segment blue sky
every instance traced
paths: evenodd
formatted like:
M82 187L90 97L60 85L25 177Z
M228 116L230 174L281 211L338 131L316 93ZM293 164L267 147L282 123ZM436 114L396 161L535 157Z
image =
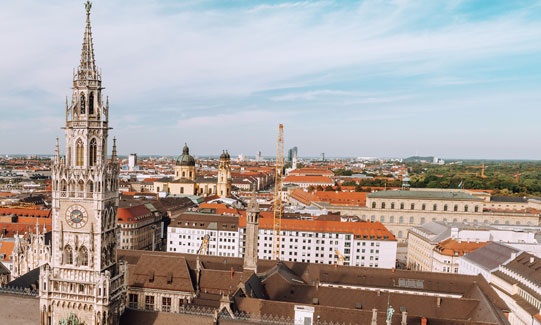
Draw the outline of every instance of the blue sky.
M110 96L112 135L117 136L120 154L178 154L186 141L195 155L219 154L223 148L234 154L254 155L258 149L265 155L274 155L278 123L284 123L286 148L298 146L300 155L355 156L386 156L435 155L439 157L516 159L541 159L541 1L412 1L250 1L96 0L91 11L96 61L103 71L105 94ZM56 136L63 137L65 95L71 96L72 69L78 65L85 19L82 1L20 1L0 1L0 43L2 47L0 74L1 153L52 153Z

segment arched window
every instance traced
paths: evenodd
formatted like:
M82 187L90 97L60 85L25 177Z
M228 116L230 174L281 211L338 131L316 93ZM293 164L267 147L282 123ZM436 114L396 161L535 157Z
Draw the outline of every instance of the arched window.
M364 214L361 218L362 221L365 221L366 220L366 216Z
M64 180L62 180L61 183L61 191L66 192L67 190L67 182Z
M76 186L75 181L73 180L71 180L69 184L69 187L70 197L74 197L75 196Z
M88 266L88 251L86 247L84 246L82 246L79 251L79 264L83 266Z
M76 143L76 166L83 166L84 164L84 160L83 162L84 156L84 148L83 143L81 139L78 139Z
M385 221L385 217L383 216L380 217L380 222L384 223Z
M425 210L426 208L426 204L423 203L422 206L422 210Z
M448 206L446 203L444 206L444 211L448 211Z
M395 209L395 204L393 201L391 204L391 209Z
M80 102L81 114L85 114L85 96L83 95L81 95Z
M89 164L90 166L94 166L96 165L97 155L97 142L95 138L94 138L90 141L89 156Z
M78 183L78 191L80 192L84 192L84 182L83 180L79 180Z
M457 212L458 210L458 205L454 205L454 211Z
M423 225L425 224L425 218L423 217L422 216L420 224Z
M382 202L381 204L381 208L384 209L386 205L385 206L385 202Z
M437 209L437 204L434 204L433 206L433 210L436 211Z
M64 264L73 264L73 254L71 246L67 245L66 245L64 249Z
M372 208L376 208L376 202L372 202Z
M400 209L404 209L404 203L400 203Z
M404 223L404 219L403 216L400 216L399 218L399 222L400 224Z
M89 193L93 193L94 191L94 184L90 179L87 184L87 192Z
M92 91L89 96L89 114L94 114L94 97Z
M371 216L370 222L371 220L371 222L375 222L376 217L375 216Z
M414 224L414 217L410 217L409 222L410 224Z
M465 205L464 207L464 211L467 212L468 212L468 205Z
M477 206L474 207L474 212L479 212L479 207Z
M394 216L390 216L390 223L394 223Z
M398 231L398 238L402 238L403 234L403 232L402 231Z

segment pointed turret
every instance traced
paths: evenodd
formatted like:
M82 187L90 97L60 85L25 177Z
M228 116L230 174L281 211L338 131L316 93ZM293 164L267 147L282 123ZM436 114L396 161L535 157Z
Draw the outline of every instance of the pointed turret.
M117 152L116 141L116 137L114 137L113 140L112 157L112 161L116 161L117 159Z
M98 70L95 63L92 34L91 30L90 15L90 11L93 4L89 1L85 2L86 16L86 24L82 49L81 55L81 59L80 64L78 68L77 75L78 80L98 80L100 76L99 75Z
M59 144L59 139L60 138L56 137L56 141L55 154L55 163L59 163L60 161Z

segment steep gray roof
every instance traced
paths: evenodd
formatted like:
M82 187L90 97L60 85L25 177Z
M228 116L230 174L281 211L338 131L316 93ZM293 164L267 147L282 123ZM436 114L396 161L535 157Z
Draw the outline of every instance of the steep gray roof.
M520 251L512 247L497 243L490 243L470 253L466 254L463 258L479 266L488 271L494 270L499 266L505 263L509 260L518 255Z
M409 199L422 199L445 200L473 200L482 201L483 199L473 196L473 195L461 192L434 191L421 191L389 190L387 191L380 191L367 194L367 197L372 198L386 198Z

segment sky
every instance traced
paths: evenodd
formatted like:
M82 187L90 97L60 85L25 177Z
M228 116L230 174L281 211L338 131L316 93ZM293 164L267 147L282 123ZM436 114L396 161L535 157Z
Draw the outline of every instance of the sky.
M251 1L95 0L91 16L96 62L103 72L104 94L109 96L111 135L117 137L119 154L179 155L186 141L193 155L220 154L224 148L234 154L275 156L279 122L284 125L285 148L298 147L299 156L349 156L406 157L414 155L431 155L446 158L509 159L541 159L541 1L504 0L464 1L367 0L362 1ZM83 1L37 0L0 1L0 153L53 153L56 137L63 138L65 96L71 97L72 71L79 63L85 20Z

